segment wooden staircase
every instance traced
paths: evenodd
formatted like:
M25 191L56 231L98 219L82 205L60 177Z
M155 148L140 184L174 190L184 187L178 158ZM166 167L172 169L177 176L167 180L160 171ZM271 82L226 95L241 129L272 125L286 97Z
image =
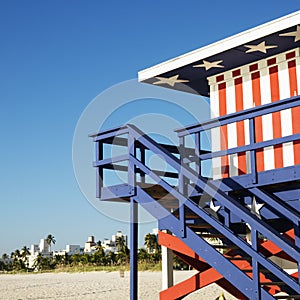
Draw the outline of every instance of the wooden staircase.
M180 299L192 292L214 282L239 299L300 299L300 289L298 273L300 260L300 206L298 202L300 197L300 167L296 166L259 173L253 168L251 173L222 180L216 180L202 176L201 169L201 159L225 155L222 151L214 154L202 151L198 143L193 150L184 146L184 134L195 134L199 143L200 131L205 127L212 128L218 123L213 120L206 124L200 124L179 132L180 145L177 147L159 144L133 125L127 125L122 127L100 132L92 136L96 144L96 159L93 166L97 168L97 197L104 201L123 201L141 206L158 220L159 234L159 243L169 249L200 273L160 293L160 299ZM295 97L279 103L272 104L228 116L224 120L219 117L218 122L226 125L230 123L256 117L294 105L300 106L300 97ZM299 134L271 141L256 143L254 139L249 145L234 149L235 152L249 151L255 163L255 150L300 139ZM103 181L106 170L127 173L127 183L115 185L111 184L104 186ZM104 145L115 145L125 147L128 153L111 157L104 157ZM147 159L150 155L157 155L168 165L167 170L153 170ZM136 249L131 249L132 255L130 260L136 272ZM292 265L292 270L287 270L282 263ZM172 234L162 233L165 229ZM131 281L137 280L136 274ZM133 242L132 247L137 247Z

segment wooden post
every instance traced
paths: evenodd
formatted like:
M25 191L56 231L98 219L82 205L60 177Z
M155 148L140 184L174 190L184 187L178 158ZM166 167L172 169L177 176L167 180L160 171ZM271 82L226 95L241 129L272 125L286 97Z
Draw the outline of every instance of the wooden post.
M173 251L170 249L164 246L161 246L162 256L162 290L168 289L169 287L173 286L174 282L173 281ZM162 231L165 232L169 232L166 230Z

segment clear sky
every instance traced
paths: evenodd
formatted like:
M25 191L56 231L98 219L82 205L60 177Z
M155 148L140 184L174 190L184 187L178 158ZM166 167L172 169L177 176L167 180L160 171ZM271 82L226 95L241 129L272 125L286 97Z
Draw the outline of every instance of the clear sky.
M118 230L129 233L128 224L99 213L85 198L78 185L73 171L72 154L73 137L77 122L87 105L100 93L118 83L135 78L140 70L250 28L298 10L300 6L297 0L236 1L188 1L166 0L138 1L54 0L50 1L30 0L0 0L0 99L1 103L0 116L0 186L1 190L0 239L0 253L12 251L25 245L29 246L50 233L54 235L57 241L54 249L64 248L66 244L83 244L89 235L95 235L97 241L109 238ZM157 225L153 222L141 225L141 236ZM140 115L140 110L131 106L127 110L131 118ZM119 124L116 117L107 122L113 126ZM87 136L86 143L91 143Z

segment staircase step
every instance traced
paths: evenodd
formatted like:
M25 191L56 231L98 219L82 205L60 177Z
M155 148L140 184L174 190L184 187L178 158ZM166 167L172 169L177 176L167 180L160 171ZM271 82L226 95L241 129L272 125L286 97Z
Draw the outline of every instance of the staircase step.
M187 222L187 225L192 229L209 229L214 228L209 224L205 224L203 223L199 224L195 223L191 223Z
M223 238L224 236L225 235L219 234L210 234L199 232L197 233L203 238Z
M264 274L268 274L271 272L269 270L265 269L260 269L259 272ZM248 273L252 273L253 270L251 269L242 269L243 272Z
M272 296L276 299L283 299L281 300L288 299L300 299L300 295L298 294L296 295L277 295L279 296L274 295Z
M228 257L229 260L243 260L250 261L253 259L250 257Z
M189 216L192 218L188 218L187 215L185 215L186 221L185 221L187 226L193 230L198 229L209 229L214 228L209 224L200 219L199 215L198 218L193 217ZM173 213L173 215L177 215L175 214Z
M286 285L286 283L281 281L277 281L279 282L261 282L260 285L265 286L273 286L273 285L277 286L281 286Z
M240 248L234 245L216 245L212 244L211 246L215 248L224 249L238 249Z

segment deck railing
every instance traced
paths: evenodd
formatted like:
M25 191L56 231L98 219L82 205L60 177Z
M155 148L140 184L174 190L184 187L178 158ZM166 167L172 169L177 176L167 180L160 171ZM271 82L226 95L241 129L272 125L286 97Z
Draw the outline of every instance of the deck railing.
M300 96L294 97L253 108L230 114L193 125L182 128L176 130L180 141L180 145L184 150L185 140L189 137L194 136L196 155L192 156L188 155L185 151L181 151L182 161L187 164L196 163L197 167L196 169L201 176L201 163L204 161L219 157L248 152L250 153L250 171L252 179L252 183L257 183L257 159L256 152L261 149L282 144L289 142L300 141L300 133L290 135L259 142L256 141L255 133L256 131L255 120L259 117L288 109L291 109L300 106ZM201 135L210 130L238 122L244 121L249 119L249 144L208 153L201 154L200 152L202 148L201 141Z

